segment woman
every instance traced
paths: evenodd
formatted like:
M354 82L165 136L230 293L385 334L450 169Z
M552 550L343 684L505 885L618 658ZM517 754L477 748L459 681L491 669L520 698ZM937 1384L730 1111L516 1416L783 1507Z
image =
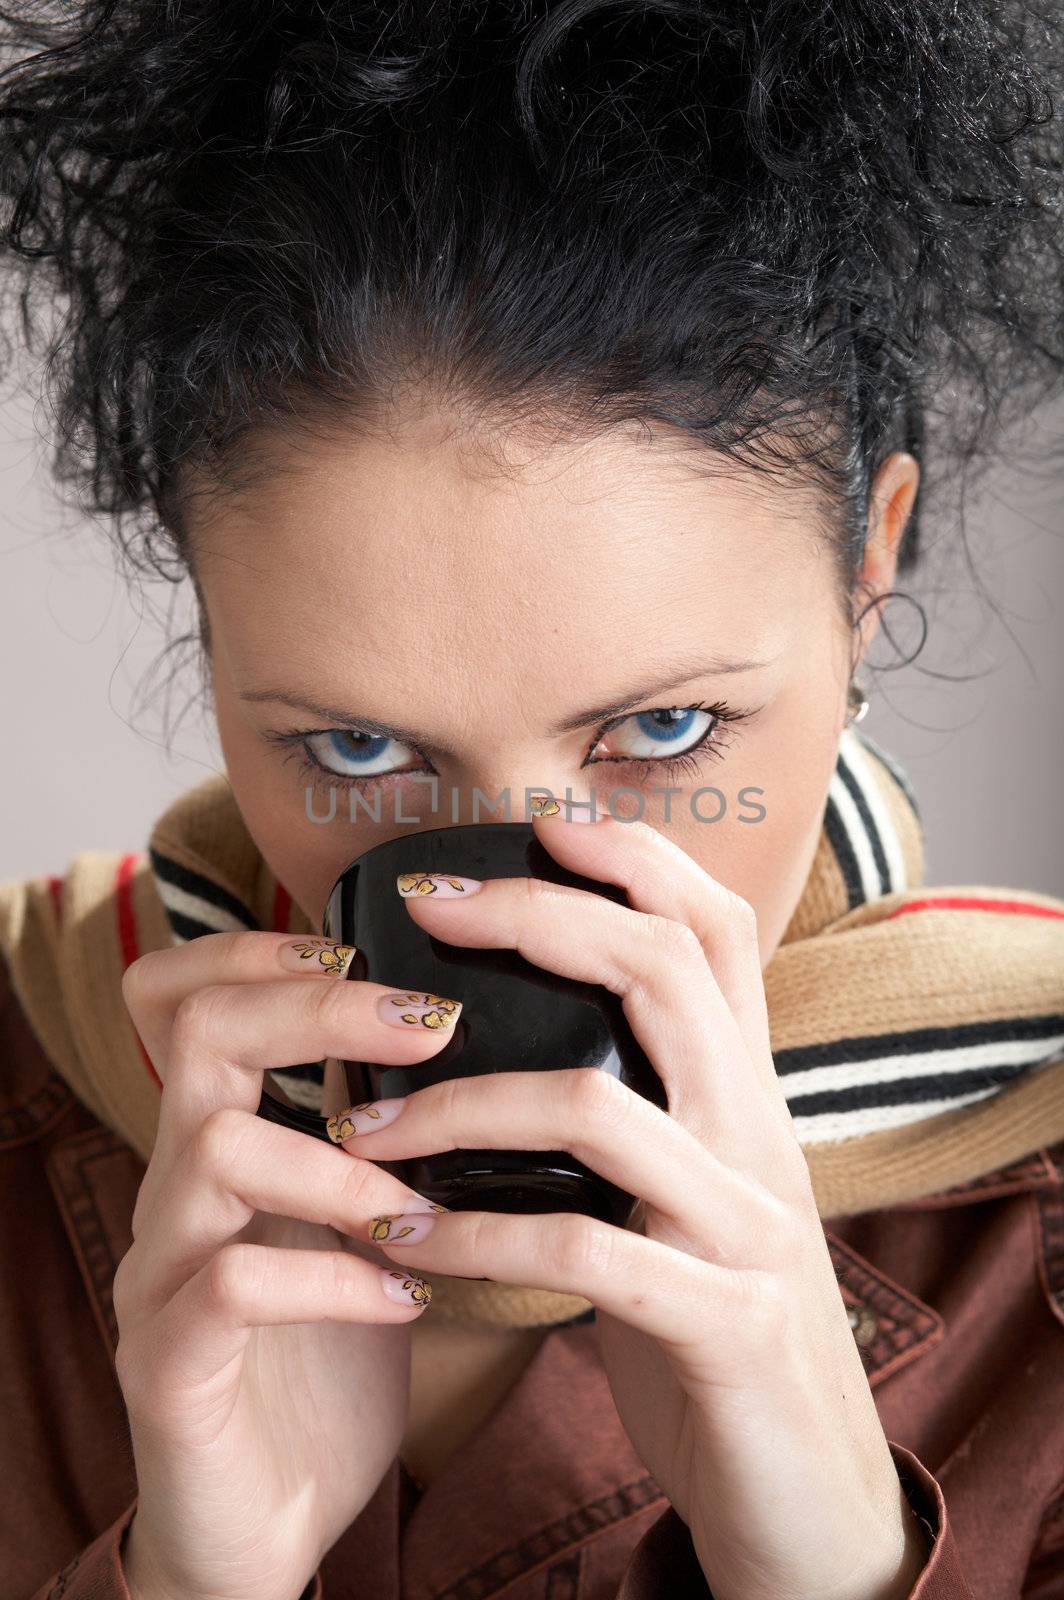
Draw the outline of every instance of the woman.
M8 1136L5 1145L6 1594L158 1600L389 1596L897 1600L1064 1593L1064 903L1036 891L922 889L918 812L904 773L856 728L865 658L898 575L914 568L921 475L987 459L992 426L1060 381L1060 38L1035 6L604 4L93 4L7 14L16 59L1 83L7 250L24 269L28 339L47 346L57 408L57 469L111 515L132 560L194 583L202 658L226 766L160 817L145 853L79 855L65 875L3 885ZM327 889L351 858L405 828L473 820L524 818L562 865L627 890L627 906L573 889L415 874L408 913L442 941L499 948L614 991L668 1091L665 1112L603 1075L560 1066L549 1084L507 1071L333 1114L326 1143L257 1116L263 1088L314 1096L304 1064L346 1054L399 1064L432 1060L458 1010L350 977L352 950L319 937ZM642 1202L624 1229L573 1215L442 1211L375 1164L420 1152L493 1146L569 1150Z

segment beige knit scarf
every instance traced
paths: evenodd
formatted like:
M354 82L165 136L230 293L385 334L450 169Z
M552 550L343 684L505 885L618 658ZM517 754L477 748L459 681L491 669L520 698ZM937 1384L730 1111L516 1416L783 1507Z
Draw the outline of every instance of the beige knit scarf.
M821 1215L828 1219L920 1198L982 1175L1064 1137L1064 901L1043 894L986 887L922 888L922 838L916 802L905 774L868 736L851 727L842 734L816 855L798 904L764 975L774 1057L807 1159ZM18 998L44 1050L80 1101L148 1162L155 1138L161 1086L121 999L121 973L138 954L221 929L246 927L319 934L277 880L247 831L227 779L219 774L180 796L154 824L147 852L80 852L63 874L0 883L0 942ZM433 1274L433 1317L496 1326L544 1327L589 1311L589 1302L576 1295ZM265 1081L305 1106L315 1090L305 1067L268 1073Z

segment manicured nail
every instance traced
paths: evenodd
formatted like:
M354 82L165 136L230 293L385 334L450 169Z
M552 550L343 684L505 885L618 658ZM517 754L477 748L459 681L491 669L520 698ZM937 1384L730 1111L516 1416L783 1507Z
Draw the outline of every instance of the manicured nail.
M361 1103L342 1110L330 1116L325 1124L329 1139L338 1144L347 1138L383 1127L394 1121L404 1106L406 1097L396 1097Z
M393 1025L408 1027L412 1026L438 1030L453 1028L462 1008L461 1002L430 993L405 991L383 995L377 1002L377 1013L382 1020Z
M572 801L566 803L563 809L563 814L568 821L577 822L594 822L600 820L601 813L597 812L594 805L594 801L584 802Z
M482 886L482 880L440 873L408 872L397 875L396 885L401 898L418 897L432 894L444 899L470 895L479 891Z
M567 801L561 804L551 796L534 796L529 803L532 816L543 817L561 815L568 821L581 822L591 822L599 820L599 815L594 808L594 802Z
M353 945L340 943L322 937L301 938L282 944L278 950L280 963L284 969L318 975L325 974L340 978L344 978L358 949Z
M384 1270L381 1276L382 1286L386 1295L393 1300L405 1304L414 1304L425 1307L432 1299L432 1286L420 1277L408 1275L395 1270Z
M386 1241L392 1244L403 1243L417 1243L424 1239L434 1226L436 1218L433 1213L403 1213L398 1215L383 1215L373 1218L369 1225L369 1238L371 1242L380 1243Z

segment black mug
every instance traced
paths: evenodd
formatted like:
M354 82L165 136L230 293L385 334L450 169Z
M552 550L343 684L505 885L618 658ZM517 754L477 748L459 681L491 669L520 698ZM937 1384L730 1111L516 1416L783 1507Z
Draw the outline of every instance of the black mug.
M374 1099L401 1096L438 1081L502 1071L540 1072L576 1067L609 1072L662 1109L668 1109L664 1085L631 1031L619 998L602 986L564 977L528 962L514 950L460 947L428 934L411 917L395 883L400 873L441 873L480 878L531 876L589 891L628 905L624 889L570 872L544 849L531 823L475 823L401 834L367 850L342 872L330 892L323 920L323 936L357 949L346 976L460 1001L463 1007L447 1044L433 1057L409 1067L348 1058L266 1075L280 1081L288 1105L264 1089L260 1115L326 1138L325 1119L334 1112ZM631 1215L636 1199L565 1151L465 1150L376 1162L418 1193L453 1210L473 1209L504 1212L580 1212L623 1227Z

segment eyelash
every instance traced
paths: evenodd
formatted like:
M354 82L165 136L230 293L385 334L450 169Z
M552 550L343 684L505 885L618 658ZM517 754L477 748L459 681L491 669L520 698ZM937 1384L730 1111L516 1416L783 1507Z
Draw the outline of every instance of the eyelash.
M699 775L706 755L719 760L732 741L720 736L722 728L734 727L750 720L754 713L733 708L723 701L657 709L704 711L715 720L695 745L678 755L654 759L633 757L600 757L593 765L613 764L633 767L640 783L652 774L661 774L668 780L683 773L693 776ZM325 792L332 787L368 789L392 778L399 779L410 775L418 769L405 768L392 772L361 777L336 773L322 765L310 750L307 741L316 735L337 731L332 729L305 729L296 731L266 730L264 737L277 747L295 746L291 754L304 757L297 770L297 777L310 776L316 792ZM630 712L612 719L600 728L591 743L592 750L609 731L638 714ZM357 728L342 731L357 732Z

